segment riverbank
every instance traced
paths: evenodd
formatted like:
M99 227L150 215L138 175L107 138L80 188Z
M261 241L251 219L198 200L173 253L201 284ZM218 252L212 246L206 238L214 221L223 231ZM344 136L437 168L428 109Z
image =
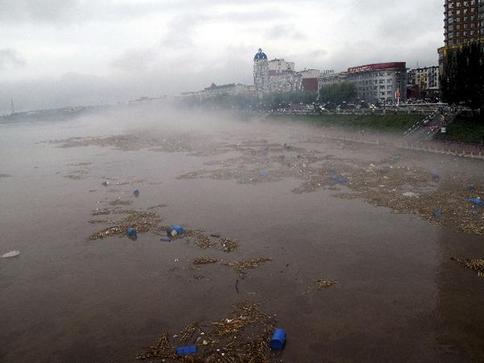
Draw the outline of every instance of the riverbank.
M266 118L272 120L297 121L301 121L316 125L328 127L338 127L348 131L370 131L380 133L385 133L395 135L401 135L411 127L416 122L422 119L423 115L413 114L381 114L365 115L343 114L302 115L294 114L280 115L282 114L271 114ZM437 134L433 141L449 143L460 143L472 145L484 145L484 123L480 121L478 116L472 117L459 116L448 126L445 134Z
M479 116L469 117L458 116L447 128L446 134L439 134L436 136L436 140L445 141L455 142L459 142L471 144L479 144L484 146L484 122L479 120Z
M396 134L402 134L417 121L423 118L423 115L413 114L407 114L363 115L335 114L309 115L279 115L270 114L267 119L274 120L283 120L287 121L291 120L307 122L316 125L331 127L341 127L346 129L350 129L358 131L368 130Z

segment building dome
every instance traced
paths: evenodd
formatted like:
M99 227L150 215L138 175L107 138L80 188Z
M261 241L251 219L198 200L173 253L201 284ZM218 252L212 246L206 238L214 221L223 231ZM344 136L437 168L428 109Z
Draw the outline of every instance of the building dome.
M259 48L259 49L255 56L254 57L254 61L261 60L267 60L267 55L262 51L263 50Z

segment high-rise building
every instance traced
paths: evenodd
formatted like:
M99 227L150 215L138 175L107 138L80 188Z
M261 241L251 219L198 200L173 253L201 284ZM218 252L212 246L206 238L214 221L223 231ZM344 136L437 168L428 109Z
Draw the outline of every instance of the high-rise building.
M481 24L482 14L483 0L469 0L465 1L461 0L445 0L444 11L444 41L446 47L458 46L473 41L478 41L483 34L481 34Z
M484 0L445 0L444 7L444 47L438 48L440 72L442 76L444 64L446 61L449 51L460 48L466 44L477 42L484 44Z
M448 67L449 61L459 54L461 50L468 47L477 45L484 52L484 0L445 0L444 5L444 46L438 49L439 59L439 73L442 84L447 90L456 87L454 76L448 75L456 72L455 70L450 73ZM441 90L442 95L445 99L447 91ZM466 61L472 63L470 59ZM472 47L467 48L472 50Z
M484 36L484 0L479 0L479 6L478 10L479 16L479 25L481 41Z

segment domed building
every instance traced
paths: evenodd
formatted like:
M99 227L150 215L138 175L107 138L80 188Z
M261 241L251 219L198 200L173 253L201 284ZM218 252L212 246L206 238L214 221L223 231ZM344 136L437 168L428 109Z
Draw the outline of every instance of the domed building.
M269 61L267 55L260 48L254 57L254 84L257 96L261 98L264 94L273 93L283 93L300 90L301 86L301 74L295 71L295 64L292 62L287 62L283 59L274 59Z
M254 78L254 84L257 96L260 97L265 93L268 86L269 74L268 63L268 59L266 54L259 48L258 52L254 55L254 68L253 72Z
M254 57L254 61L267 60L267 55L263 52L261 48L259 48L259 49L255 56Z

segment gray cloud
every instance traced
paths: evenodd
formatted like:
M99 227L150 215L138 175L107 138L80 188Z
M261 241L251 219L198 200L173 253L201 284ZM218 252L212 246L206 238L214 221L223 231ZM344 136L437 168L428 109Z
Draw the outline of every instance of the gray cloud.
M120 56L112 61L112 66L118 69L129 72L140 72L145 71L155 64L158 59L158 55L156 53L153 49L133 49L126 51Z
M419 16L419 14L431 14L441 12L442 4L440 0L422 1L413 7L402 7L397 11L386 14L378 19L377 25L375 31L380 34L382 39L399 43L414 42L430 34L440 40L441 27L443 26L441 18L435 17L426 18L423 16ZM433 28L434 32L428 31Z
M201 14L191 13L187 13L173 18L168 24L168 31L161 41L161 46L178 49L193 46L193 39L197 27L207 21L210 18Z
M0 70L12 67L19 67L24 66L26 65L26 61L22 58L16 50L8 48L3 48L5 49L0 49Z
M8 104L12 93L25 102L23 107L57 105L61 102L72 104L129 98L142 95L153 96L201 88L211 83L252 82L252 58L257 48L262 47L271 58L277 57L296 62L296 69L313 68L343 70L351 66L374 62L405 61L411 66L437 64L437 49L442 43L442 0L388 0L383 6L380 0L241 0L0 0L0 20L2 35L2 48L0 52L0 68L3 88L0 92L0 104ZM50 89L59 90L55 92L43 92Z
M42 23L57 22L71 19L79 13L83 9L84 3L80 0L44 0L40 1L36 0L0 0L0 21L10 23L27 22L38 22Z
M197 13L210 12L214 7L231 5L244 9L253 5L274 7L272 16L276 16L284 3L291 4L290 0L167 0L158 0L127 2L122 2L114 0L107 0L100 2L77 0L0 0L0 21L8 23L30 22L41 23L51 23L86 22L95 20L108 21L116 21L122 18L137 18L157 14L177 14L182 10ZM242 11L226 12L225 16L234 20L241 15L245 17L244 21L260 19L259 14L249 11ZM298 0L298 4L317 3L317 0Z
M300 40L307 39L305 35L297 30L295 26L290 24L280 24L272 27L266 31L266 35L268 39L283 39Z
M249 28L256 24L270 24L271 22L289 16L286 12L276 9L253 11L255 10L233 11L223 11L215 14L209 10L210 5L197 12L184 12L173 17L167 24L168 33L161 40L161 46L176 49L185 49L193 46L195 37L198 29L202 26L209 24L213 24L228 23L232 25L242 25ZM280 25L272 28L267 32L268 36L273 38L280 37L278 32L284 32L286 36L296 39L304 39L303 35L295 30L294 26L288 25Z

